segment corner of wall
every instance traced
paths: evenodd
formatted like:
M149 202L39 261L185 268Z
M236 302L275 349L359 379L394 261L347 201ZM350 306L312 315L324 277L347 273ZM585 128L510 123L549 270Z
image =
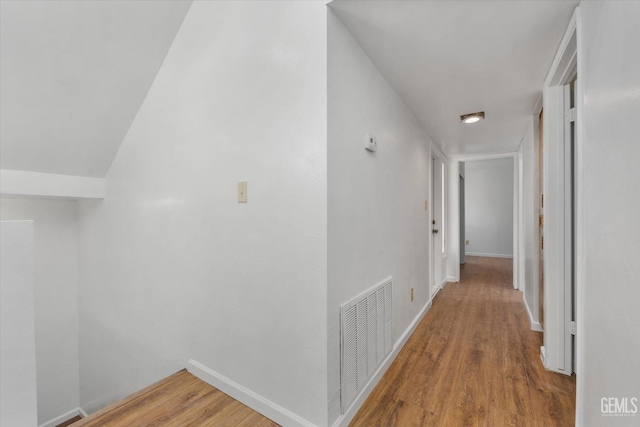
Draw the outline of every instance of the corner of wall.
M529 321L531 330L539 332L543 332L543 330L542 326L539 322L534 320L531 310L526 299L523 298L523 303L525 307Z

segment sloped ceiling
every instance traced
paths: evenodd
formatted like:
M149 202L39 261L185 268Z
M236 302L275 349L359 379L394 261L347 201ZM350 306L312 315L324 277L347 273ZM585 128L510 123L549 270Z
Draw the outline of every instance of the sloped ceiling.
M472 155L515 151L519 146L557 49L578 0L532 0L495 1L485 0L447 1L376 1L334 0L330 6L349 29L390 84L404 100L429 133L442 147L446 154ZM487 119L472 125L461 125L459 115L485 110Z
M153 81L189 8L191 1L3 1L0 6L0 168L7 169L96 177L105 176L122 141Z
M105 176L124 137L151 85L191 4L188 0L102 1L22 1L2 0L0 6L0 168L96 177ZM385 77L447 154L481 154L517 150L563 32L578 1L574 0L493 1L489 0L446 1L382 1L335 0L330 4ZM462 125L458 115L484 110L488 118L474 125Z

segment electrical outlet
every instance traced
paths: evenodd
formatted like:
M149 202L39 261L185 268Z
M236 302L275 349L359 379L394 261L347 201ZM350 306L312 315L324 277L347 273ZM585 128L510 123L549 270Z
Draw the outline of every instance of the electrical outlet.
M467 239L465 242L465 245L469 245L470 243L469 239L468 241Z
M414 288L410 288L410 298L411 302L413 301L414 297Z
M247 203L247 182L239 182L238 185L238 203Z

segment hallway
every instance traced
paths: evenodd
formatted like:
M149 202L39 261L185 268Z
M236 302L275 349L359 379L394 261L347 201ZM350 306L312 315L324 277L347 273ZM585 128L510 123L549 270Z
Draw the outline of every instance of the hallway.
M543 370L539 356L542 334L530 330L520 292L512 288L512 263L511 259L468 257L461 269L461 283L449 283L435 298L432 307L407 343L362 407L350 425L443 426L477 425L482 426L574 426L575 402L575 376L569 377Z

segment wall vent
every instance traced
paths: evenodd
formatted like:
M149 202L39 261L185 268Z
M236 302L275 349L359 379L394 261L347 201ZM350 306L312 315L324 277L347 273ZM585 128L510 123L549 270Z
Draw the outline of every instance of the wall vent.
M343 415L392 349L393 343L392 337L393 327L392 278L390 277L341 307L341 410Z

